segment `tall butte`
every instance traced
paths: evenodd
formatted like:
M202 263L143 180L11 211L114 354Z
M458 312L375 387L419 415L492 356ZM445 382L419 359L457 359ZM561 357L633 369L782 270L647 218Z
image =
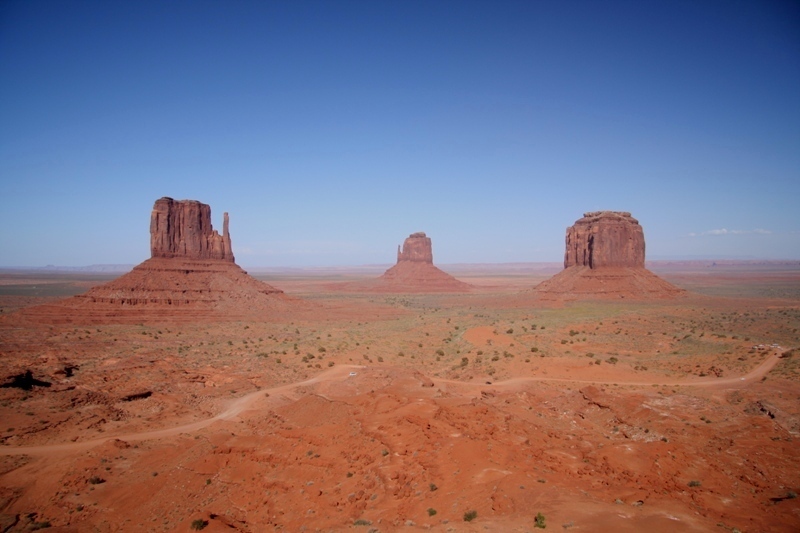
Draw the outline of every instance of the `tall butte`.
M404 242L402 248L398 245L397 258L397 263L373 283L374 290L390 292L462 292L471 290L471 285L459 280L436 267L433 263L432 243L430 238L423 232L412 233Z
M533 290L546 299L629 298L634 299L669 298L681 294L683 290L673 286L645 268L645 243L643 230L638 221L628 212L599 211L587 213L572 226L567 229L564 262L565 269L560 273L536 286Z
M177 201L167 197L163 197L155 202L151 215L150 229L151 257L196 259L203 260L209 259L235 262L229 232L229 213L224 213L222 237L211 226L210 206L194 200Z
M30 317L53 322L102 322L106 323L170 319L175 320L196 320L206 318L235 318L247 315L283 314L300 301L287 296L280 290L250 276L235 263L229 231L229 216L224 214L222 236L212 228L210 206L194 200L175 200L165 197L156 201L151 213L150 228L151 258L138 265L130 272L106 284L92 288L88 292L54 304L29 308L25 314Z

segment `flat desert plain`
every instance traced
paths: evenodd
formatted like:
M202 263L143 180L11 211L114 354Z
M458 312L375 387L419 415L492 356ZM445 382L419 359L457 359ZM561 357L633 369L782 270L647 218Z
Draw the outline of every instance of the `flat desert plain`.
M471 265L443 269L473 286L467 293L387 294L338 289L383 272L334 270L253 273L299 302L279 317L159 316L124 325L88 314L38 317L30 309L105 282L114 276L73 273L4 272L0 282L0 531L212 531L499 531L734 532L797 532L800 526L800 267L795 263L694 263L647 264L657 275L688 291L678 297L648 301L625 299L542 301L531 288L559 271L558 265Z

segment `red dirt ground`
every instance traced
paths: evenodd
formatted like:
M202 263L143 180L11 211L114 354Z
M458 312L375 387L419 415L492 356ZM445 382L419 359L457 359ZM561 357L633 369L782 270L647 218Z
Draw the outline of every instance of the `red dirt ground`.
M800 343L800 270L786 267L781 273L742 270L722 276L685 270L658 274L692 292L678 299L633 302L615 301L535 302L526 291L538 278L484 271L459 273L459 278L478 288L465 294L328 293L325 275L270 283L304 304L279 316L206 317L203 321L170 320L163 316L138 323L92 323L79 315L73 323L33 321L23 312L0 318L0 377L6 383L30 369L32 378L51 385L0 389L0 531L24 531L50 524L55 531L192 531L192 523L209 523L203 531L534 531L536 513L544 515L548 529L587 531L797 531L800 527L800 447L800 355L794 350Z

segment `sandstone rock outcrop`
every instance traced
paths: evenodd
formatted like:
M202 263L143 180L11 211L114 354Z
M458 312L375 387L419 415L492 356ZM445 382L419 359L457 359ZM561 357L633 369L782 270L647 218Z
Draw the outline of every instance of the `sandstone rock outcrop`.
M418 293L466 292L471 291L472 286L461 281L441 270L433 264L432 243L430 238L423 232L418 232L410 235L397 250L397 263L378 278L364 281L329 285L330 290L340 290L357 292Z
M433 265L432 243L430 238L423 232L415 232L405 239L402 250L398 246L397 263L380 277L375 290L389 292L460 292L470 290L470 285L460 281Z
M423 232L418 232L410 235L404 242L402 248L398 244L397 261L399 263L404 261L411 262L417 262L433 264L432 244L430 238Z
M168 197L163 197L155 202L151 215L150 231L151 247L151 257L196 259L203 260L207 259L224 260L233 263L234 259L229 231L229 222L228 213L224 213L223 235L212 229L210 206L194 200L174 200Z
M628 212L599 211L597 212L588 212L571 227L567 229L564 267L579 266L586 266L590 268L615 267L625 267L644 268L645 246L643 230L638 221Z
M287 296L280 290L250 276L234 262L229 229L229 217L225 212L222 236L212 229L210 206L193 200L176 201L165 197L156 201L151 214L150 232L152 257L117 279L59 303L30 308L24 314L39 321L87 323L119 323L158 320L201 320L207 317L238 317L255 314L268 317L270 313L279 315L298 307L302 302Z
M643 230L638 221L627 212L600 211L587 213L566 231L566 247L564 259L564 271L538 285L533 290L542 299L562 300L627 298L635 299L670 298L685 292L645 269L645 243Z

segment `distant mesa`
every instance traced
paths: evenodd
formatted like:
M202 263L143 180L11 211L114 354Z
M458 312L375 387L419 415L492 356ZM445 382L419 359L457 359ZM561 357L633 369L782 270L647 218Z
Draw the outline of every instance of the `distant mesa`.
M472 286L459 280L436 267L433 263L432 242L423 231L411 234L397 250L397 263L378 278L362 281L347 283L332 284L327 287L334 290L394 293L423 293L470 292Z
M472 287L468 284L460 281L433 265L433 259L431 239L423 232L412 233L404 242L401 250L398 245L397 263L383 274L377 281L376 287L380 290L388 292L462 292L469 291Z
M587 213L566 231L566 246L563 271L552 278L536 286L533 290L545 299L629 298L634 299L669 298L682 294L683 290L673 286L645 268L645 243L643 230L638 221L628 212L598 211Z
M207 316L236 318L246 315L284 312L301 301L287 296L280 290L250 276L234 262L230 235L228 213L224 214L223 235L212 229L210 206L194 200L175 200L165 197L156 201L151 214L150 232L151 258L134 267L132 271L106 284L92 288L88 292L53 304L29 308L22 311L27 317L54 323L104 322L109 323L139 321L152 319L197 320Z

